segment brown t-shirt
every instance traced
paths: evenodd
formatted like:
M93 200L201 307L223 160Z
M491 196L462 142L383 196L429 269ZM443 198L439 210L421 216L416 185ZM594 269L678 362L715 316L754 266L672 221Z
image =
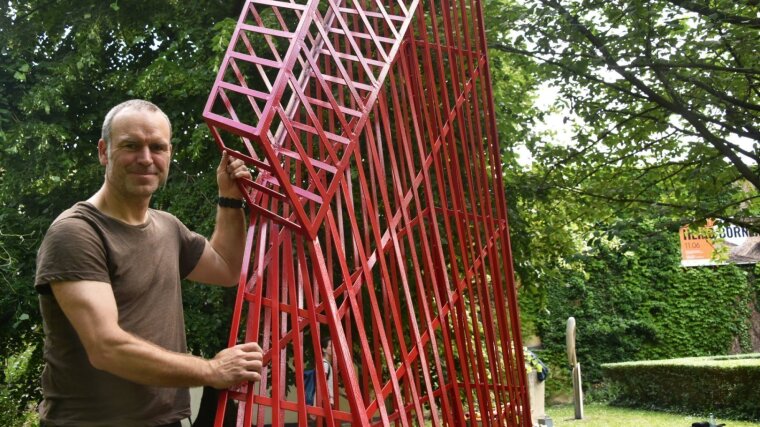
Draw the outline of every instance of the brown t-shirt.
M38 291L45 335L44 353L45 367L42 375L43 401L40 405L41 419L54 426L155 426L177 421L190 416L188 389L144 386L94 368L90 363L81 341L50 291L50 282L84 280L111 283L119 313L119 324L124 330L169 350L184 353L186 348L180 281L190 273L199 260L205 245L205 238L189 230L175 217L168 213L150 209L147 223L137 226L129 225L105 215L89 203L80 202L60 215L49 228L38 252L35 286Z

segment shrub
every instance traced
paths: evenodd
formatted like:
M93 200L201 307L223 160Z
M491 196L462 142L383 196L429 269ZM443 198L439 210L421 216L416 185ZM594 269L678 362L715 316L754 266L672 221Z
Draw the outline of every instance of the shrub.
M674 410L704 413L709 412L742 419L760 419L760 357L760 353L745 355L688 358L603 364L602 369L605 378L617 391L616 404L648 408Z
M32 344L16 354L12 355L5 360L2 366L2 372L4 380L0 384L0 425L9 427L20 426L27 426L35 424L37 419L36 408L33 398L38 393L39 363L35 361L40 355L36 345Z

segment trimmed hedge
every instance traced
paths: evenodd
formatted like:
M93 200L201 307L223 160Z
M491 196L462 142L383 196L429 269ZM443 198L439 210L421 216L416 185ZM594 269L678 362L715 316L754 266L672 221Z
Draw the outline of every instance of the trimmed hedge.
M629 406L706 413L710 412L724 416L756 420L760 419L760 353L729 356L701 357L602 364L602 371L605 378L616 390L617 396L614 403Z

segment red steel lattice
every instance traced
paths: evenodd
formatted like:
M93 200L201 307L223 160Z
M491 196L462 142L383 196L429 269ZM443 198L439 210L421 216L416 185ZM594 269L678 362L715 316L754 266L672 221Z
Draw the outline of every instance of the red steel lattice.
M222 392L215 425L221 426L228 398L237 402L238 426L295 423L305 426L311 416L320 425L464 425L478 422L489 425L530 426L506 212L494 118L481 5L478 0L412 1L400 0L247 0L203 114L220 149L247 162L254 178L239 183L251 208L245 255L228 344L258 340L265 352L262 381ZM334 343L333 377L336 403L330 407L319 337L328 333ZM318 398L314 405L306 405L303 371L316 368Z

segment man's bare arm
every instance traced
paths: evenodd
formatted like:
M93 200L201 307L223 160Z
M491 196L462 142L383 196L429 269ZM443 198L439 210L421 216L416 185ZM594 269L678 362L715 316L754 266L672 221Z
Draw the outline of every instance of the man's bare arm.
M188 277L192 280L204 283L231 286L237 284L243 259L245 240L245 218L243 209L217 207L215 229L198 263ZM250 179L251 175L243 161L236 159L231 159L225 151L217 169L217 181L219 189L219 196L239 200L244 198L236 183L237 178L246 178Z
M208 385L218 388L225 388L247 381L259 381L262 362L262 352L257 343L246 343L223 350L212 359L207 360L187 354L178 353L167 350L124 331L118 324L118 311L112 289L109 283L89 281L51 282L53 294L82 341L90 361L94 367L137 383L154 386L185 387Z

